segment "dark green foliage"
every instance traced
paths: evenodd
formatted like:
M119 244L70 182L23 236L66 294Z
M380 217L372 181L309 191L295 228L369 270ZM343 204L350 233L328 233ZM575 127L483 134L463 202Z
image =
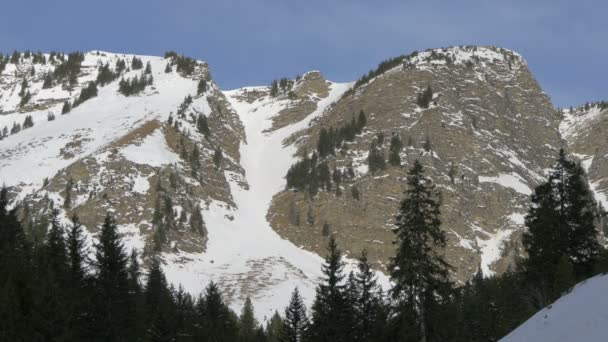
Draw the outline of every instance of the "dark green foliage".
M364 249L358 261L358 272L352 276L351 301L353 306L354 316L354 335L357 341L365 342L370 341L379 341L385 330L387 318L389 313L383 299L382 290L378 284L375 273L372 269L367 257L367 253Z
M170 63L167 63L165 67L165 68L164 72L167 73L171 73L173 71L172 67Z
M116 224L112 216L108 213L105 218L99 237L99 242L95 247L95 292L94 296L96 309L92 318L95 325L106 327L99 331L98 337L99 341L127 341L127 333L130 328L129 324L130 316L130 300L127 264L128 258L118 233Z
M400 166L401 162L400 153L403 147L403 145L398 135L394 133L393 134L391 138L389 150L389 163L393 166Z
M19 106L22 107L27 104L30 100L32 96L28 89L23 96L21 98Z
M126 71L126 62L122 59L118 59L115 64L115 72L117 76L116 77L121 74L125 69Z
M176 71L183 76L189 76L193 74L197 65L197 61L189 57L183 56L179 56L174 52L170 52L165 54L165 58L170 59L172 65L176 65Z
M199 95L204 94L207 90L207 81L204 79L200 79L197 85L197 94Z
M280 95L284 95L289 93L293 86L295 82L293 80L286 78L282 78L277 81L278 80L274 80L271 82L270 91L270 96L272 97L276 97Z
M73 52L68 54L67 60L63 60L61 64L57 65L54 70L53 75L54 79L61 82L67 80L70 84L70 86L73 86L75 80L79 74L81 70L81 65L84 60L84 54L80 52Z
M253 306L251 299L247 297L244 304L238 323L238 341L243 342L255 342L256 335L258 327L258 323L254 315Z
M191 228L193 231L198 233L203 236L206 236L207 232L205 225L205 223L202 216L201 211L200 205L197 204L193 209L191 216L191 222L190 220Z
M222 166L221 165L223 158L223 153L220 147L217 147L214 152L213 159L214 164L217 169L218 169Z
M71 106L69 102L70 101L65 101L62 107L62 115L65 114L69 113L71 110Z
M386 163L383 149L379 147L376 139L372 141L368 155L368 162L369 172L374 173L378 171L386 170Z
M597 239L598 230L595 225L595 218L599 211L587 182L585 173L581 165L569 160L564 151L560 150L559 157L546 182L536 187L531 199L532 204L526 217L526 224L529 230L523 234L523 243L530 257L524 261L524 266L527 271L529 281L533 284L551 300L559 297L564 290L563 286L555 288L554 285L565 283L555 277L571 276L562 273L568 267L573 267L574 277L579 280L589 277L593 271L593 266L600 256L601 248Z
M285 316L281 333L285 336L280 341L289 342L302 342L306 335L309 323L304 303L297 288L295 288L291 296L289 304L285 310Z
M365 114L363 110L360 110L358 118L357 127L359 132L363 131L362 130L365 126L367 122L367 119Z
M107 63L98 67L98 72L96 80L96 83L102 87L112 82L118 78L119 74L119 72L113 72L110 68L109 64Z
M125 96L132 96L137 94L141 92L148 86L153 84L153 76L149 75L142 74L141 76L137 76L130 78L126 80L122 78L119 83L119 92Z
M208 139L210 132L208 124L208 121L206 116L202 114L198 114L200 115L197 118L196 125L199 132L203 134L206 139Z
M424 90L424 91L418 94L417 99L417 104L420 108L425 109L427 109L433 97L433 92L430 85Z
M354 334L352 327L354 318L349 299L345 282L345 275L343 272L344 264L341 253L337 246L335 239L331 236L328 246L328 253L326 257L324 265L322 266L323 278L317 289L316 295L311 310L311 324L307 334L307 341L329 342L352 341Z
M335 155L335 148L340 148L345 141L353 141L358 133L360 134L366 123L365 114L361 110L358 121L356 121L353 114L351 121L336 129L334 129L331 125L329 129L322 127L319 134L319 138L317 144L317 148L320 158L324 158L329 155Z
M48 89L53 87L53 79L50 73L46 73L48 74L45 74L43 84L42 89Z
M328 169L326 163L318 164L318 158L316 153L313 153L311 159L306 155L298 162L289 168L286 178L287 181L286 186L287 189L295 189L299 191L308 191L311 196L315 196L319 189L320 185L326 184L326 183L331 181L326 172L321 172L321 170ZM325 179L320 178L320 173L324 174Z
M34 126L34 123L32 118L31 115L27 115L24 120L23 125L22 123L22 128L25 129L29 128Z
M18 64L20 61L21 54L18 51L14 50L12 54L10 59L10 63L14 64Z
M325 237L329 237L330 233L330 227L329 223L325 222L322 229L322 236Z
M400 205L399 213L396 217L394 232L396 236L397 252L391 260L389 267L390 275L394 285L391 291L392 298L399 304L398 315L405 317L415 322L415 328L414 332L420 340L425 340L429 332L429 318L426 312L440 300L444 299L445 289L449 288L448 271L450 267L439 252L446 246L445 232L441 228L438 194L430 180L424 176L424 170L420 162L416 161L408 174L406 194Z
M207 286L204 296L199 299L196 305L196 312L198 323L195 332L196 341L207 341L230 342L237 340L237 330L238 324L236 315L232 312L223 301L217 285L212 282Z
M10 132L11 134L15 134L21 131L21 125L15 122L14 122Z
M79 106L79 105L88 100L92 98L97 96L98 92L97 87L95 82L89 82L87 86L82 89L80 94L78 97L74 102L72 108Z
M131 69L134 70L138 70L143 68L143 63L141 59L137 57L133 57L131 63Z
M144 73L148 75L152 74L152 70L150 62L148 61L146 64L145 70Z
M170 59L179 57L178 56L178 54L174 51L167 51L166 53L165 51L164 58L166 59Z
M351 188L351 195L353 199L358 201L360 198L360 192L358 188L354 185Z

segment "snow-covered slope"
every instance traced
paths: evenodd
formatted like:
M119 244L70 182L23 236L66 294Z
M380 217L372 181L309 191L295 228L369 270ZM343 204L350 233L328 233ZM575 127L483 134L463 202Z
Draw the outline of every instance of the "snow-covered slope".
M269 318L277 310L281 310L287 304L292 290L297 286L309 305L314 297L314 291L323 260L319 255L304 250L283 239L271 229L266 216L273 196L285 187L284 175L294 159L295 146L285 145L285 140L306 127L349 88L350 84L331 83L328 96L317 103L317 108L303 120L271 132L274 117L292 101L278 100L265 96L251 103L243 99L243 94L249 91L264 91L266 87L251 87L225 92L232 106L239 115L245 128L246 140L240 147L241 161L248 188L240 187L238 176L227 174L237 209L228 213L220 205L211 205L205 216L209 232L209 242L205 253L187 256L193 260L185 266L171 260L185 255L166 256L169 262L165 270L169 279L181 283L190 291L200 291L201 285L211 280L221 284L235 308L241 304L247 295L251 296L258 318ZM224 219L225 214L233 215L234 221L228 221ZM388 283L387 278L381 275L383 285Z
M500 341L507 342L537 342L541 341L562 342L599 342L608 340L608 296L605 295L608 288L608 275L599 275L580 283L573 288L571 292L566 294L548 307L540 311Z

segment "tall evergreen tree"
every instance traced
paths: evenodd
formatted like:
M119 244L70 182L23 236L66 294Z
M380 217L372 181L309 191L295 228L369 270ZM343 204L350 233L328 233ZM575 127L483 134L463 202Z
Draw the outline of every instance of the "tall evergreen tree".
M4 187L0 192L0 275L0 332L0 340L7 341L36 341L44 338L32 328L32 315L36 312L33 306L33 294L31 285L34 280L32 276L32 254L31 247L26 238L17 216L17 210L8 210L8 192Z
M440 296L441 292L448 285L448 272L449 266L442 256L441 251L446 245L445 233L441 229L441 225L438 195L432 182L424 176L424 170L420 162L416 161L408 174L406 195L401 203L393 231L396 235L397 250L389 265L390 276L395 285L391 291L392 298L397 302L397 314L407 318L413 313L408 310L413 309L417 331L417 339L422 342L427 342L427 309Z
M203 296L198 301L196 310L198 315L198 328L196 334L196 338L201 341L216 342L232 342L237 340L237 318L230 310L223 301L217 285L212 282L207 287Z
M349 303L346 293L346 287L344 283L345 276L343 272L344 264L342 260L342 254L338 248L334 237L331 236L328 246L328 254L322 267L322 272L324 276L322 282L318 285L314 302L312 306L312 319L311 326L307 335L307 340L317 342L330 341L334 342L347 341L352 341L353 327L351 326L352 320L351 315L352 311L348 309Z
M172 295L165 277L164 273L161 268L160 256L153 256L147 282L144 293L145 307L145 328L146 341L172 341L175 339L172 322L174 305Z
M104 341L128 341L130 325L129 306L131 299L129 294L127 264L128 258L118 233L116 224L112 216L107 213L99 235L99 242L95 247L95 266L96 270L95 287L95 314L93 318L96 325L105 328L97 333L95 340Z
M372 269L367 257L367 251L365 249L358 261L358 271L354 276L353 280L355 287L354 307L355 315L355 336L358 341L364 342L377 341L382 334L385 328L385 322L387 315L387 310L385 309L382 297L382 290L378 284L374 271Z
M247 297L244 304L240 317L239 316L238 328L239 342L255 342L256 333L258 328L258 323L256 319L254 314L253 305L250 298Z
M289 342L303 342L306 335L309 324L305 306L297 288L293 290L288 307L285 310L285 319L283 322L283 328L284 338L280 341Z
M402 143L398 135L397 134L393 134L391 138L389 150L389 163L393 166L400 166L401 162L400 153L403 147Z
M601 249L597 239L598 231L595 225L595 220L598 209L592 193L589 188L584 170L581 165L567 158L562 148L556 164L553 168L546 182L537 186L531 197L532 204L526 217L526 224L528 231L524 233L523 242L529 257L524 263L529 279L537 288L546 292L553 299L557 298L564 289L554 288L556 271L563 256L567 256L567 260L573 267L575 278L580 280L592 275L593 267L599 257Z

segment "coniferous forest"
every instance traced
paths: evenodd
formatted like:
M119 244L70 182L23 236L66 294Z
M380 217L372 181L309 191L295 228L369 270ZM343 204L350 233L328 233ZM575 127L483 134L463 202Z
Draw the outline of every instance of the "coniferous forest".
M393 230L396 249L387 270L392 282L390 289L382 289L365 252L359 255L357 269L347 272L338 241L329 235L325 261L312 305L308 307L296 287L284 310L276 313L266 322L258 322L254 314L254 302L247 298L241 312L233 312L223 298L221 284L209 283L203 292L194 296L170 284L163 273L161 255L152 255L145 258L145 272L137 252L125 250L113 218L109 212L99 227L98 241L93 245L87 244L82 226L76 214L67 226L62 225L58 211L51 212L44 240L28 235L22 224L26 219L18 206L9 206L8 189L2 189L0 196L0 341L241 341L245 342L436 341L497 341L540 309L550 304L578 282L608 269L608 254L598 241L597 220L600 211L587 184L584 169L561 151L547 179L534 190L525 223L528 229L523 238L526 254L508 271L500 276L484 277L480 270L474 278L465 284L455 284L450 277L453 268L443 256L446 239L441 220L440 194L425 173L424 166L416 161L409 170L406 191L395 213ZM331 129L319 143L319 154L333 153L334 135Z

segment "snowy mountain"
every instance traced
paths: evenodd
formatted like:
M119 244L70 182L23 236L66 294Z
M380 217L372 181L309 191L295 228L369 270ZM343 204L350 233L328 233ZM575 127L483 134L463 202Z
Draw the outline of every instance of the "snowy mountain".
M605 295L605 290L608 285L608 275L599 275L582 282L577 285L569 292L548 307L538 312L523 324L501 340L505 342L552 341L558 342L581 341L591 342L598 341L605 341L608 334L608 315L606 311L608 304L608 299Z
M140 250L144 265L155 248L161 248L167 279L197 295L210 280L219 283L228 302L237 310L250 295L260 320L285 306L295 285L306 300L311 302L328 238L324 230L330 230L352 261L365 247L381 272L394 251L390 226L403 190L406 171L416 158L421 160L443 194L442 219L449 238L448 260L455 266L454 278L464 282L481 266L485 274L502 273L519 253L519 241L529 194L556 157L558 149L566 144L587 163L597 196L605 194L601 168L605 144L600 146L586 132L604 122L605 111L562 115L555 110L518 53L490 47L459 47L430 50L392 59L355 83L333 83L316 70L278 84L277 88L262 86L223 91L214 83L207 63L172 54L162 57L127 55L96 51L86 53L74 64L64 54L18 55L15 60L0 62L0 129L8 127L0 142L0 181L8 186L13 200L35 218L24 224L30 236L42 235L50 208L61 208L64 223L77 213L90 235L89 245L93 244L106 211L115 216L127 248ZM316 150L321 129L343 126L363 109L367 118L366 127L340 150L324 159L332 168L346 171L351 164L353 176L339 184L342 194L322 190L313 198L286 188L285 174L299 158ZM366 166L371 143L382 133L387 138L379 149L386 157L392 133L399 135L405 146L400 154L401 164L372 173ZM152 80L139 92L125 96L125 83L143 79ZM430 85L434 93L427 109L417 105L417 96ZM97 96L81 96L109 70L111 80L97 84ZM387 277L379 273L382 284L388 284ZM66 102L73 108L62 115Z

